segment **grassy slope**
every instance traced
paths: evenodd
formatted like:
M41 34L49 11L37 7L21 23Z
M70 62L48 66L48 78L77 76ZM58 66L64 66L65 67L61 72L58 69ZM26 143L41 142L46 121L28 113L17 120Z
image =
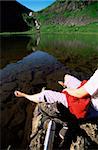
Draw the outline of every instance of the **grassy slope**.
M41 31L41 32L45 32L46 34L46 32L51 33L74 33L89 34L98 34L98 23L93 23L88 25L82 26L72 26L58 25L46 25L42 26Z
M88 18L97 18L98 20L98 2L96 3L95 3L91 5L86 6L81 10L79 10L71 12L66 11L64 14L65 17L71 16L74 17L81 17L82 16L83 17L84 16Z
M94 3L91 5L86 6L81 9L77 9L73 11L70 11L66 10L66 12L64 6L61 7L58 2L57 2L53 4L47 8L40 12L36 13L36 15L38 19L41 23L41 28L40 32L45 33L67 33L65 32L70 33L70 32L73 33L77 33L88 34L92 33L94 34L98 34L98 6L98 2ZM60 18L60 16L66 19L71 18L87 18L92 19L92 23L88 24L84 25L86 26L72 25L67 25L55 24L51 23L51 20L55 19L55 18L59 16ZM16 32L0 33L0 35L19 34L31 34L35 32L36 32L34 28L34 26L31 30L24 32ZM49 22L50 19L50 23L46 24L47 20ZM93 21L96 20L97 20L97 21Z
M59 6L59 9L56 4L53 5L52 3L52 6L50 6L42 11L38 13L38 18L44 25L46 21L50 19L56 19L54 18L60 15L68 19L70 17L75 18L73 17L80 18L80 17L93 18L91 19L97 18L98 20L98 2L94 3L90 5L86 6L81 9L77 9L73 11L66 10L66 7L64 11L64 7L63 9L62 6Z
M50 7L46 9L42 12L38 14L38 18L42 25L41 31L44 32L91 32L89 33L95 32L93 33L97 32L98 33L98 2L96 3L95 3L91 5L86 6L82 9L78 9L73 11L67 11L69 10L64 11L60 10L59 9L54 11L55 12L51 11L51 7ZM84 26L69 25L68 27L68 25L52 24L51 21L52 20L56 18L58 16L62 16L66 19L71 18L83 18L92 19L92 23L91 24L87 24ZM46 25L47 20L50 20L50 24ZM50 10L50 14L49 12ZM95 21L96 19L97 21Z

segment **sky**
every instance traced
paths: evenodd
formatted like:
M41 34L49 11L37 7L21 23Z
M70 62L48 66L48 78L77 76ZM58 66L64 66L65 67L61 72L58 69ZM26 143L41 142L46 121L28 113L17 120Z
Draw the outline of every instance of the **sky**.
M52 4L52 3L56 1L57 0L15 0L18 2L30 9L36 12L41 10L47 7Z

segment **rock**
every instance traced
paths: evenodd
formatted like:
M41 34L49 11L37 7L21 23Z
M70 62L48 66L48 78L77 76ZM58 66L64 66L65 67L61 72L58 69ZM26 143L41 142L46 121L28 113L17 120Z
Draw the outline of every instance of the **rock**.
M8 91L8 92L5 91L1 93L0 96L0 101L3 102L7 102L8 100L9 97L10 99L11 92Z
M21 98L19 99L21 100L17 100L14 104L13 101L6 104L5 103L5 107L3 107L2 114L0 130L2 130L1 135L1 148L4 149L6 149L10 144L12 149L26 149L26 148L29 144L29 137L31 129L32 112L34 107L31 103Z
M48 88L55 89L56 89L57 85L57 80L59 80L62 76L62 80L65 73L69 73L77 76L79 75L80 77L81 72L79 72L79 70L75 71L71 69L71 70L65 67L50 55L46 53L39 51L40 52L35 52L30 55L29 55L22 60L17 62L16 64L13 64L6 67L2 71L2 82L1 84L2 88L0 94L1 94L1 98L0 100L2 101L1 112L2 116L1 121L1 129L2 133L1 137L2 149L6 149L10 144L12 149L25 149L29 146L30 142L30 137L32 118L32 114L35 106L33 103L33 105L27 100L23 98L16 98L14 95L14 90L16 89L21 90L24 92L28 92L26 93L31 94L31 89L33 93L38 92L43 85L44 84L48 85ZM41 133L42 133L42 139L44 138L43 134L45 133L41 132L39 132L38 138L35 138L38 142L41 137ZM97 136L93 136L92 138L95 143L96 141ZM84 134L80 135L77 135L81 142L82 135ZM42 145L42 141L38 146L39 147L43 146ZM85 125L82 127L86 128ZM34 59L35 55L37 57ZM91 133L88 134L91 135ZM43 63L46 62L45 64Z
M69 128L68 132L69 133L65 135L65 140L61 147L60 144L60 140L57 132L59 132L59 128L57 124L55 125L57 126L55 134L54 149L65 149L66 146L66 149L75 150L85 150L94 149L92 150L98 149L98 120L97 118L92 120L86 121L86 120L82 122L80 121L78 122L74 120L69 120L70 124L68 127ZM45 139L45 135L46 133L45 128L43 128L40 124L41 128L38 128L39 124L43 119L42 116L46 118L47 119L45 120L50 119L48 115L44 116L40 114L38 116L37 110L38 112L38 106L37 106L34 112L34 116L32 124L32 136L31 141L29 146L30 148L30 150L41 148L43 149L43 144ZM52 120L56 121L57 118L53 118L53 116L52 115ZM44 109L44 105L45 104L42 104L43 106ZM59 143L57 142L56 144L56 141L59 141ZM47 112L49 111L45 111L45 108L44 111ZM59 122L57 123L60 123L60 119Z
M98 144L98 121L95 122L97 123L87 123L80 126L80 128L84 129L87 134L91 139L93 141L97 144Z
M25 70L19 73L17 76L16 79L21 82L22 81L26 82L26 81L29 82L29 81L32 81L32 75L30 70L27 70L25 71ZM25 72L25 73L24 73Z
M46 83L46 79L45 78L47 77L43 76L43 72L42 71L38 71L36 72L35 72L33 80L33 85L36 85Z
M98 149L98 120L94 121L94 122L92 121L88 123L89 122L85 123L84 122L81 126L80 124L80 134L78 131L79 135L78 133L76 140L72 142L70 149L71 150L82 150L80 149L84 150L87 149L87 150L91 149L96 150L94 149Z
M5 83L1 86L1 90L4 91L11 91L16 87L16 83L14 82L7 82L9 83Z

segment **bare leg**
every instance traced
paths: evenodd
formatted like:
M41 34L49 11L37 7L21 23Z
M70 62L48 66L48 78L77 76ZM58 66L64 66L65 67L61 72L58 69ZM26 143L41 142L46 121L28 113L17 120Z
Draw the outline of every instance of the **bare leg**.
M60 81L57 82L62 86L63 86L63 88L67 87L68 88L75 88L76 89L81 83L82 82L75 77L68 74L67 73L64 77L64 82Z
M37 94L30 95L23 93L19 91L16 91L14 92L15 96L20 97L24 97L33 102L37 103L41 102L45 102L46 99L48 103L52 103L56 102L61 103L65 106L68 107L67 100L65 94L63 94L63 93L50 90L45 90Z
M40 93L31 95L29 95L19 91L15 91L14 93L16 97L22 97L26 98L31 101L37 103L39 103L39 99ZM44 100L43 99L43 101L44 101Z
M81 83L82 82L75 77L68 74L67 73L64 77L64 86L65 84L67 88L75 88L75 89L79 87Z

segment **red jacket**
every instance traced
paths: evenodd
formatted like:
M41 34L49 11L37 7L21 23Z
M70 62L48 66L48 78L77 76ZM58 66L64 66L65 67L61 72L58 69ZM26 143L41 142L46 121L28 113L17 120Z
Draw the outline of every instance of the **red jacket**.
M83 98L79 98L69 95L68 92L64 91L61 92L64 93L66 95L68 104L68 107L71 113L75 115L77 119L78 118L79 119L80 118L84 118L85 117L87 113L87 109L90 103L90 96L87 96ZM85 80L83 80L81 84L78 88L84 85L87 81Z

